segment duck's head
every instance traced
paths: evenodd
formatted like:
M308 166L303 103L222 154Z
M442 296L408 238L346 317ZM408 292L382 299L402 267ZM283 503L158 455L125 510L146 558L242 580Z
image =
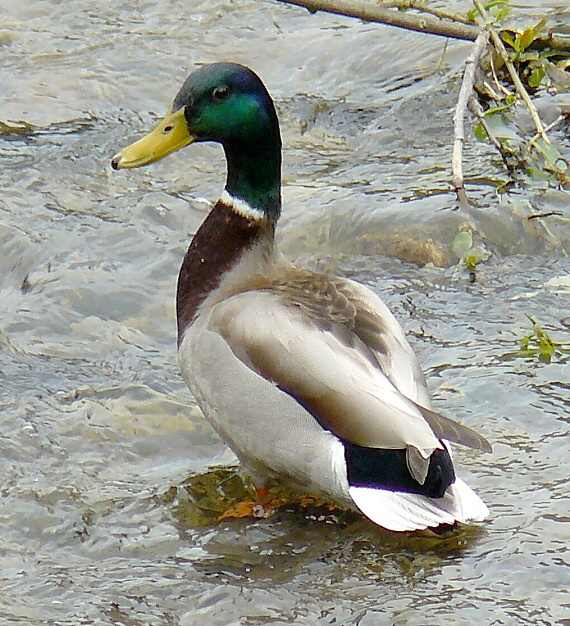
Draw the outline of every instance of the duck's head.
M132 144L114 156L111 163L114 169L135 168L155 162L171 153L192 143L209 141L220 143L224 148L228 164L228 177L226 189L230 195L244 201L275 219L279 214L280 196L281 143L278 120L272 99L259 77L250 69L234 63L217 63L202 67L189 76L176 96L167 114L154 130L142 139Z

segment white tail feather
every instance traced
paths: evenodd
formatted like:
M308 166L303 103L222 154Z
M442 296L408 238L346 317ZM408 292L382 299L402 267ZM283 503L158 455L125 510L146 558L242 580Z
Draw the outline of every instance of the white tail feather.
M349 493L359 510L367 517L377 524L392 531L404 531L423 530L430 527L436 527L442 524L452 524L457 521L463 523L481 521L487 517L489 512L486 506L478 496L460 479L456 478L455 482L449 487L442 498L430 498L416 494L404 493L366 487L350 486Z

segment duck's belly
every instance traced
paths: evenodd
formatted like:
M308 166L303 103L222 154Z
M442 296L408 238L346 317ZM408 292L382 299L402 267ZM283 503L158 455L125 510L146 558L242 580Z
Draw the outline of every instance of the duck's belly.
M236 357L221 336L208 330L204 321L199 319L186 330L179 348L179 361L184 378L208 421L251 473L257 483L267 478L273 479L316 495L325 495L346 506L351 506L352 501L349 495L343 446L333 434L321 428L317 421L290 396L251 370Z

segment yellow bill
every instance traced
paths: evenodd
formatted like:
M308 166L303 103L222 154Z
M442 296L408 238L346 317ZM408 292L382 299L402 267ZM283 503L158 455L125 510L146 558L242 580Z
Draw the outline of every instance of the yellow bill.
M162 121L146 136L122 150L113 157L111 164L114 169L135 168L149 164L159 160L171 153L193 142L195 138L189 134L188 127L184 115L184 107L173 113L168 113Z

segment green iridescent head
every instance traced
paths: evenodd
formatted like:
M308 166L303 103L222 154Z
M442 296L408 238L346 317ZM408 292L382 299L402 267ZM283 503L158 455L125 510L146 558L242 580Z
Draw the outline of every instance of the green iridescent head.
M224 149L228 164L227 191L230 195L246 202L251 206L263 210L269 219L276 220L280 212L281 158L281 143L278 120L272 99L258 76L248 68L234 63L218 63L202 67L189 76L176 96L167 115L149 135L117 154L111 162L115 169L137 167L151 163L191 143L208 141L220 143Z

